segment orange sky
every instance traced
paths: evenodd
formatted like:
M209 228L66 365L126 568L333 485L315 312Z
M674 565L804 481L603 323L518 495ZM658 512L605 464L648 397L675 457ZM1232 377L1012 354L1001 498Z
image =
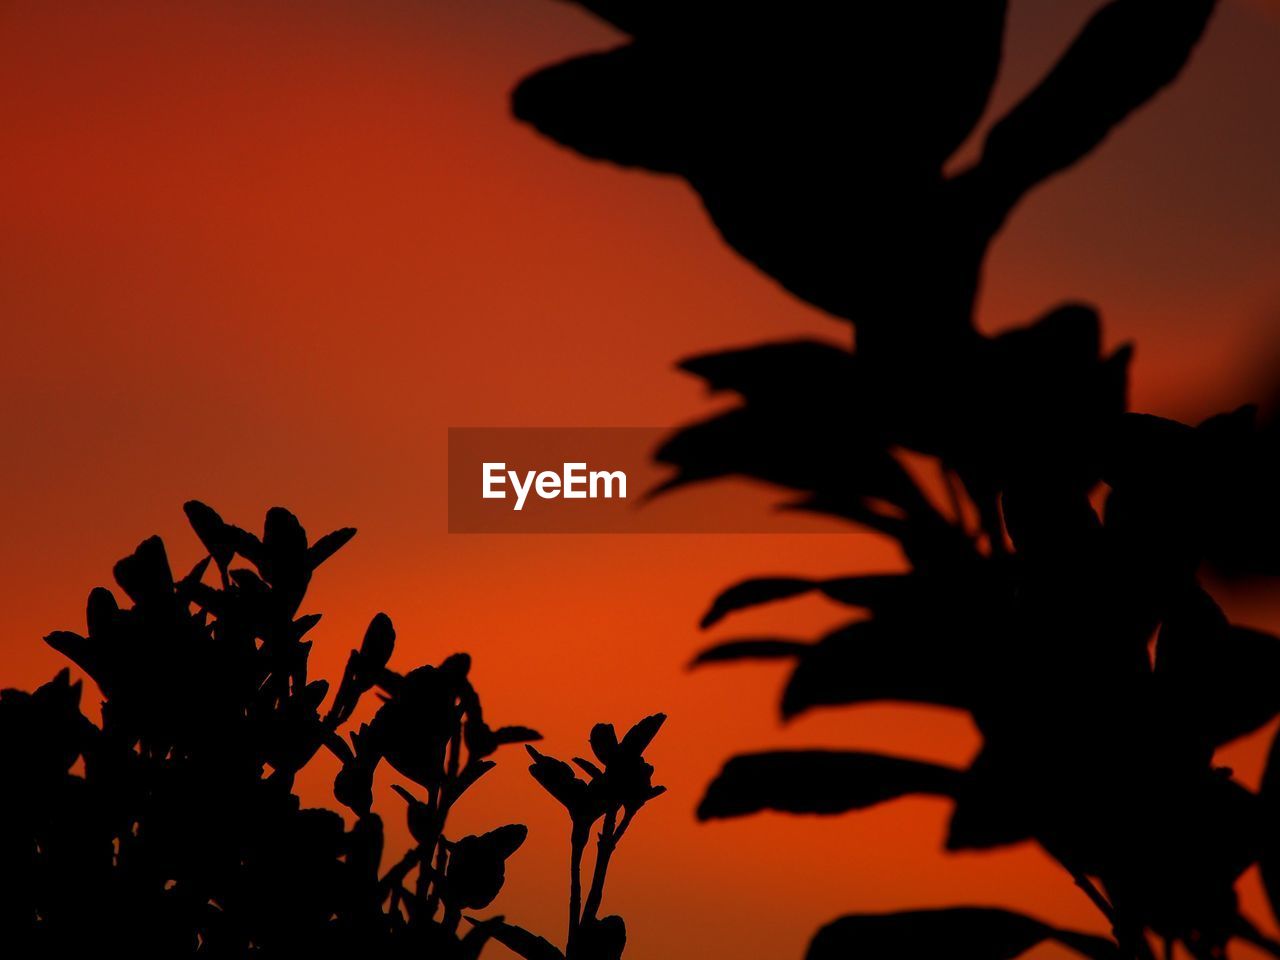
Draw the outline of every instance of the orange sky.
M573 753L598 718L627 723L658 708L672 715L652 754L671 793L647 809L619 856L605 907L628 917L633 960L798 958L812 929L841 912L965 902L1012 905L1063 924L1099 925L1083 896L1031 848L950 858L938 852L947 805L918 800L835 821L766 818L700 827L691 818L702 786L731 751L778 745L853 745L962 762L977 743L965 719L939 711L868 707L777 725L778 671L767 668L685 674L701 610L717 588L752 572L832 573L894 565L893 553L869 536L448 536L445 531L445 428L451 425L665 425L692 417L707 401L671 364L691 352L797 334L841 336L841 328L787 296L724 249L683 185L580 160L508 119L504 97L517 79L540 64L612 41L610 33L567 5L525 0L247 0L195 3L4 0L0 15L0 437L3 683L35 685L60 665L38 640L51 629L80 627L85 594L146 534L163 533L178 565L198 557L179 505L196 495L247 526L274 502L291 506L314 533L350 523L362 532L319 577L309 608L323 612L314 672L332 677L372 613L385 608L399 626L401 666L469 649L492 717L542 728L550 752ZM1276 89L1280 89L1280 18L1266 0L1225 5L1184 79L1076 171L1037 191L1001 237L989 265L981 318L989 330L1027 320L1067 296L1101 304L1112 341L1139 340L1134 396L1139 407L1191 418L1250 397L1269 360L1280 369ZM567 827L515 755L478 789L462 827L526 818L533 831L498 905L507 916L561 939ZM1096 3L1014 1L999 103L1006 104L1044 68ZM752 631L812 632L838 615L815 602L758 617ZM1256 744L1230 751L1245 778L1256 775ZM1252 620L1280 622L1255 601Z

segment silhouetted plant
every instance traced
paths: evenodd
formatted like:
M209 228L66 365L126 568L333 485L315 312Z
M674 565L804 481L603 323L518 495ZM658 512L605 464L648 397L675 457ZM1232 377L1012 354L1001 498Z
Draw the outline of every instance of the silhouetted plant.
M1176 76L1215 6L1214 0L1117 0L1096 15L1042 83L992 127L978 163L952 175L943 166L975 127L987 103L1001 58L1006 1L833 4L822 0L743 4L695 0L575 0L631 38L615 49L571 59L527 78L514 92L514 112L542 132L592 157L683 177L697 190L717 227L731 246L800 297L858 324L862 349L939 348L968 338L981 263L991 239L1026 192L1091 151L1121 120Z
M599 917L608 869L620 841L643 806L667 790L652 783L654 768L642 756L667 718L660 713L640 720L620 741L612 724L597 724L591 731L589 742L596 760L574 757L572 762L587 776L584 781L569 764L525 746L533 760L530 772L546 791L564 807L570 818L570 887L568 933L563 953L547 940L512 924L494 923L491 936L527 960L619 960L627 943L624 919L615 915ZM601 823L589 885L583 901L583 859L595 824Z
M88 601L88 636L58 631L45 639L90 675L103 695L101 725L80 713L81 686L65 671L33 693L0 692L0 733L6 746L4 791L0 795L0 866L7 895L0 899L0 933L18 956L90 956L117 950L133 956L289 957L304 956L419 957L474 960L491 938L508 939L513 929L499 918L475 919L465 912L488 908L503 887L506 862L525 841L527 829L517 823L460 839L446 832L450 812L465 792L492 768L499 747L540 739L529 727L488 725L464 653L401 673L390 667L396 632L386 614L374 616L359 648L352 651L332 704L321 716L329 684L308 678L309 633L320 615L298 615L311 575L356 532L342 529L311 543L294 515L279 507L268 512L262 538L223 521L211 508L192 500L185 513L210 555L175 581L161 539L152 536L115 567L115 579L133 605L122 609L109 589L95 588ZM621 803L628 823L652 770L640 758L642 732L624 741L592 790L611 826ZM391 784L404 801L412 845L398 862L383 870L383 824L372 810L374 777L383 762L408 783ZM350 829L335 810L302 807L293 790L295 777L323 747L341 762L333 793L356 817ZM371 690L382 703L346 742L339 733ZM622 927L619 918L593 919L600 900L593 884L589 932ZM574 954L584 960L620 957L620 941ZM623 828L600 840L611 850ZM212 564L218 585L204 582Z
M727 640L700 654L697 663L782 659L794 665L781 702L784 718L819 707L892 699L967 710L982 735L982 749L967 770L872 754L813 750L745 755L729 760L698 808L704 820L774 810L833 815L920 792L953 799L948 849L989 848L1033 839L1064 867L1111 923L1114 941L1067 931L1005 911L970 907L837 919L811 941L810 960L919 956L1014 957L1049 939L1090 957L1152 957L1149 931L1203 959L1221 957L1235 936L1280 953L1237 908L1234 881L1258 862L1274 908L1280 910L1280 745L1274 745L1260 792L1249 791L1213 762L1218 746L1261 727L1280 710L1280 640L1230 623L1197 578L1205 561L1233 574L1280 573L1275 496L1280 469L1274 428L1257 429L1251 409L1190 426L1126 412L1128 348L1105 355L1096 311L1064 304L1029 327L992 337L977 332L972 309L986 247L1016 204L1034 185L1078 160L1180 72L1214 8L1213 0L1114 0L1095 15L1043 82L988 132L978 162L952 175L943 165L976 124L999 64L1004 3L723 5L580 0L634 39L616 50L571 60L526 79L513 95L516 114L590 156L686 177L730 244L795 293L857 325L857 351L814 342L771 344L691 359L683 367L743 402L675 435L658 453L677 470L668 487L740 474L798 491L794 506L852 520L899 542L908 571L817 580L783 576L746 580L716 598L703 626L756 606L816 592L861 614L817 641L780 637ZM921 459L937 468L932 484L922 474Z

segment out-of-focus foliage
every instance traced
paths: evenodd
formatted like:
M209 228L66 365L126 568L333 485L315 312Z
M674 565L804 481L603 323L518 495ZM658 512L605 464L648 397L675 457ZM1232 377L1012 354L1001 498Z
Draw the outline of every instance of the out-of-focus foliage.
M1206 26L1214 0L1116 0L1102 5L1039 85L988 129L974 164L947 165L982 115L1001 57L1005 3L739 4L577 0L629 36L621 46L547 68L524 80L513 95L516 115L585 155L683 177L696 189L725 240L783 286L856 327L856 350L811 341L766 344L689 359L683 368L740 402L673 435L657 456L675 469L667 488L738 475L793 490L791 507L823 512L887 535L901 545L905 571L822 580L773 574L729 587L703 618L707 628L759 605L816 593L856 611L849 622L821 637L754 636L721 639L695 662L780 661L790 664L781 714L875 701L906 701L966 710L982 735L982 748L967 770L890 757L816 750L742 755L729 761L698 807L704 820L758 812L838 815L914 793L951 798L950 850L984 849L1032 839L1057 860L1107 916L1114 940L1094 938L1000 911L972 907L838 919L812 940L809 959L951 956L1010 959L1052 939L1087 957L1151 957L1150 934L1208 960L1240 937L1280 957L1280 950L1237 910L1235 881L1257 863L1274 902L1280 902L1280 759L1273 758L1260 793L1247 789L1213 761L1217 747L1261 728L1280 712L1280 640L1229 622L1199 578L1206 565L1233 576L1280 573L1280 442L1248 409L1191 426L1127 412L1128 349L1105 351L1095 309L1064 303L1027 327L992 336L977 331L973 307L988 244L1028 190L1078 161L1181 72Z

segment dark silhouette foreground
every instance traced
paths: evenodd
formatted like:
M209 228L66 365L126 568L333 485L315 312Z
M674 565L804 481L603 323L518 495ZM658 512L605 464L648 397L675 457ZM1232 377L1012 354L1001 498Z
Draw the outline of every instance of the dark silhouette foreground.
M660 792L642 755L664 721L660 714L643 720L620 740L609 724L596 725L590 736L596 761L576 760L586 777L530 748L533 776L569 810L572 826L571 918L566 952L498 916L473 917L493 902L503 886L507 861L526 840L526 827L512 823L480 835L458 837L447 830L448 813L472 785L494 767L500 747L541 739L527 726L490 726L468 676L470 660L464 653L402 673L390 668L396 634L386 614L375 616L331 699L327 681L308 678L309 632L321 617L298 613L313 572L356 533L344 528L311 543L295 517L281 507L269 511L261 538L223 521L212 509L192 500L185 511L209 554L185 576L175 580L160 538L149 538L115 567L115 579L133 605L121 608L109 589L95 589L88 598L88 636L58 631L45 639L89 674L103 696L100 726L80 713L81 687L66 670L34 692L0 692L0 735L5 745L0 812L0 943L9 957L338 957L473 960L495 939L529 960L618 960L626 942L623 920L599 914L611 854L639 809ZM324 748L341 762L332 793L350 813L303 807L293 791L294 778ZM404 801L412 846L397 862L385 865L383 821L372 809L378 769ZM587 901L582 903L581 861L589 833L602 823ZM344 739L341 733L370 691L381 704Z
M1005 3L742 4L580 0L632 38L616 49L571 60L527 78L514 93L515 114L584 154L686 178L728 243L793 292L855 325L857 351L815 342L775 343L690 359L682 367L742 402L675 435L658 453L676 471L669 487L738 474L796 490L795 508L829 513L892 537L902 548L905 571L820 580L778 575L739 583L716 598L703 626L756 606L816 592L859 613L826 637L726 639L700 654L697 663L777 659L791 664L782 715L885 699L967 710L983 736L982 750L967 770L863 753L815 750L742 755L729 761L702 799L698 816L713 820L766 810L832 815L923 792L954 801L947 848L969 851L1034 840L1070 874L1111 924L1112 939L1087 936L1003 911L971 907L836 919L811 941L809 960L951 956L1001 960L1053 939L1090 958L1152 957L1151 934L1204 960L1221 957L1235 937L1280 953L1237 908L1235 880L1258 863L1274 906L1280 906L1280 762L1274 750L1260 793L1246 789L1213 761L1216 748L1262 727L1280 711L1280 640L1229 622L1197 576L1206 563L1234 576L1280 573L1280 437L1248 408L1192 426L1126 412L1128 348L1107 354L1094 308L1065 303L1025 328L992 337L977 331L972 309L987 245L1029 189L1077 161L1179 73L1208 22L1213 0L1115 0L1100 9L1041 83L990 128L976 164L951 174L943 166L980 117L1000 61Z

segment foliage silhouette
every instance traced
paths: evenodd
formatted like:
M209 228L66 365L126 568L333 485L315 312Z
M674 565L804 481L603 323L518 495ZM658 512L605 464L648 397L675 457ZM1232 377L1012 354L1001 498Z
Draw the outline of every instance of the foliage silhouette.
M121 608L109 589L94 589L87 604L88 636L56 631L45 639L93 679L103 696L100 726L80 713L81 687L66 670L32 693L0 692L0 733L6 745L6 789L0 796L0 935L16 956L100 955L246 957L345 956L474 960L493 939L531 960L562 956L558 949L497 917L471 917L492 904L504 885L506 864L526 840L527 828L515 823L469 837L446 833L449 813L465 792L493 767L500 747L541 739L530 727L488 725L464 653L401 673L389 667L397 638L390 618L379 612L349 659L329 709L321 715L329 684L308 678L309 632L321 617L298 613L314 571L356 533L345 528L310 543L297 519L282 507L269 510L261 538L225 521L211 508L192 500L185 513L209 554L181 579L174 579L162 540L153 536L115 566L115 579L133 605ZM610 853L638 808L659 792L641 755L663 719L645 719L619 745L609 726L599 725L591 738L603 771L586 762L593 813L606 821L590 897L570 929L569 960L617 960L626 941L620 917L597 918ZM383 867L384 823L372 809L374 778L382 762L407 783L390 784L404 801L412 845L400 860ZM332 791L354 823L332 809L304 808L292 790L296 776L323 747L341 763ZM343 739L340 733L370 691L381 701L372 717ZM548 759L536 754L532 772L542 783ZM584 815L575 820L575 840L595 822Z
M621 840L641 807L667 790L652 783L654 769L642 756L667 718L658 713L640 720L620 741L612 724L596 724L588 738L595 760L574 757L573 762L588 778L580 778L569 763L544 755L531 746L525 746L532 759L531 774L568 813L571 825L571 850L568 936L563 954L542 938L537 938L522 929L505 923L496 925L492 936L528 960L549 960L562 956L567 960L616 960L621 957L627 941L624 919L615 915L599 917L609 865ZM601 822L589 888L583 901L583 859L594 825Z
M676 470L666 489L738 474L794 490L793 508L829 513L897 540L907 571L819 580L774 575L733 585L712 603L704 628L755 607L815 592L858 611L854 621L816 640L771 636L726 639L700 654L695 664L787 660L794 665L781 702L784 718L822 707L886 700L936 704L969 712L982 736L982 750L964 771L877 755L812 751L738 756L727 763L698 808L704 820L769 810L830 815L921 792L953 799L947 848L976 850L1033 839L1069 872L1111 924L1113 942L1055 928L1023 916L971 907L836 920L811 941L808 958L916 956L1016 957L1049 938L1087 957L1152 957L1151 934L1204 960L1222 956L1234 937L1280 952L1238 909L1234 882L1257 863L1274 907L1280 908L1280 745L1274 746L1260 793L1247 789L1213 761L1216 747L1260 728L1279 712L1280 639L1231 624L1198 578L1205 563L1236 577L1280 573L1277 429L1245 409L1192 426L1127 412L1128 347L1106 354L1095 309L1064 303L1026 327L990 337L976 330L973 305L987 245L1032 187L1081 159L1180 72L1212 15L1214 0L1115 0L1102 6L1040 84L989 129L975 164L950 174L944 166L981 115L1000 60L1005 2L767 6L579 0L632 38L621 47L547 68L523 81L512 96L516 115L584 155L685 177L730 245L795 294L855 324L856 351L810 341L767 344L690 359L681 366L741 403L675 434L657 454Z
M684 177L696 189L721 233L734 248L801 298L858 323L861 346L901 345L922 335L951 343L971 333L971 309L985 248L1019 200L1036 184L1079 159L1177 74L1214 6L1213 0L1123 0L1108 5L1092 20L1044 81L990 130L978 163L954 176L943 171L946 161L969 135L983 112L999 66L1006 1L865 3L854 10L817 0L778 4L675 3L640 0L581 0L580 4L632 38L617 49L569 60L527 78L514 92L514 112L544 133L589 156Z

